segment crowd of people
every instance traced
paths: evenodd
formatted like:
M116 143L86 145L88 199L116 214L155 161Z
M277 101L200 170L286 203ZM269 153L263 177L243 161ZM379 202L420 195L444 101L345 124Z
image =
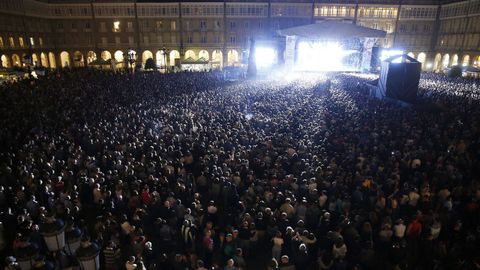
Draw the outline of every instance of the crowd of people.
M350 74L306 75L280 80L263 79L227 82L217 72L172 74L144 73L127 74L80 69L54 72L39 80L27 79L0 86L0 246L6 269L18 269L16 261L26 249L35 253L32 269L66 269L78 267L75 252L62 251L50 252L41 233L53 219L66 226L66 234L76 233L81 239L81 245L98 248L101 269L224 270L266 269L271 270L422 269L480 269L480 161L479 157L480 123L479 85L472 81L459 83L438 75L423 75L419 100L443 106L434 110L421 110L370 97L359 86L367 80Z

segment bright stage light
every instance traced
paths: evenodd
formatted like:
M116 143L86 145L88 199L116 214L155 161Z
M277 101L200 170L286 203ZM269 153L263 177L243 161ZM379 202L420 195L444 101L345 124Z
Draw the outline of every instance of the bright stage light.
M300 42L298 45L297 69L301 70L314 71L340 71L346 69L343 64L343 58L348 55L353 53L353 50L344 50L339 43L332 42Z
M263 47L259 47L255 48L255 58L256 66L259 68L264 68L272 66L275 62L276 56L276 52L273 48Z
M393 56L399 55L403 55L405 53L401 50L382 50L380 57L380 60L383 61L384 61L389 58ZM398 58L394 60L393 63L401 63L402 59L400 58Z

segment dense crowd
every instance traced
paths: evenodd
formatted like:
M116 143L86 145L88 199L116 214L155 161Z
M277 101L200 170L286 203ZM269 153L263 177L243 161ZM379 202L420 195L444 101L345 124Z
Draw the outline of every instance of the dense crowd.
M325 77L302 76L280 80L252 80L226 83L218 73L182 73L162 75L155 73L118 74L84 69L73 71L57 71L37 80L28 79L0 86L0 249L5 261L5 269L17 269L16 260L26 248L36 253L32 269L69 269L78 263L67 251L50 252L42 236L42 229L53 220L64 222L67 234L81 234L82 246L99 247L101 269L224 270L268 269L294 270L333 269L480 269L479 162L480 125L479 86L473 82L455 82L437 75L423 75L420 93L422 103L441 104L428 110L403 106L369 97L362 87L367 79L345 74L330 74Z

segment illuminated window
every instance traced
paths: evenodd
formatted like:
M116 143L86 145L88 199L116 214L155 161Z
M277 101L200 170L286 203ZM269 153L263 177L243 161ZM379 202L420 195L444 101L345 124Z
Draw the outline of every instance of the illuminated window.
M0 47L3 47L4 46L3 39L4 38L0 37Z
M20 47L24 47L24 39L21 37L19 37L19 43Z
M174 31L176 30L176 21L171 21L170 24L170 29Z
M387 33L391 33L392 31L392 25L390 24L386 24L385 29L385 30Z
M120 23L119 21L115 21L114 23L113 21L113 32L120 32Z
M13 39L13 37L9 37L9 43L10 47L15 47L14 37Z
M42 46L43 46L43 39L41 38L39 38L39 45Z
M320 16L328 16L328 8L326 7L322 7L320 10Z
M30 45L34 46L35 45L34 38L32 37L29 38L30 44Z

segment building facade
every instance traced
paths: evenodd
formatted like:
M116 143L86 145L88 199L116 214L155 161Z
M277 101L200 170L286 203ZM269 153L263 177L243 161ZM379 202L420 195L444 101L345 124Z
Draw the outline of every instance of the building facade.
M276 39L275 30L312 23L321 20L342 20L385 31L388 37L378 42L381 47L400 49L421 61L425 70L437 70L456 64L480 65L480 0L471 0L448 2L437 0L325 0L203 1L177 1L105 0L101 1L85 0L1 0L0 5L0 64L4 67L21 66L27 63L53 68L71 66L85 66L96 60L114 59L123 64L127 50L134 50L139 65L152 57L158 66L177 65L180 60L207 60L215 67L238 65L245 62L250 39Z

